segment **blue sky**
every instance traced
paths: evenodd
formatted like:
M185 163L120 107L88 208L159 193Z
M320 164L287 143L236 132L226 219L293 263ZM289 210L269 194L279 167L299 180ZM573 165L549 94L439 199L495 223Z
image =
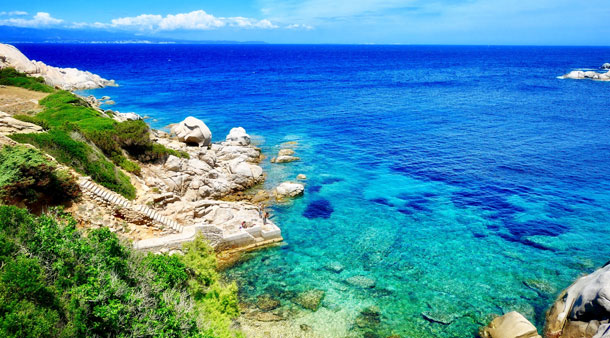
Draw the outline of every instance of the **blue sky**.
M100 2L78 0L60 1L29 0L0 6L0 25L42 28L62 28L91 30L92 39L99 30L127 32L143 36L197 40L254 40L275 43L325 43L482 44L573 45L610 45L610 0L342 0L242 0L204 1L112 0Z

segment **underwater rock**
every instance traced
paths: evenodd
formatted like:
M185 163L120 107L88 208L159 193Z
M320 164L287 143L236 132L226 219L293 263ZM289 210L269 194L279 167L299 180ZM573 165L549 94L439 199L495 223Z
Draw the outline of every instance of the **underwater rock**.
M307 332L311 331L311 327L309 325L305 324L300 324L300 326L299 326L302 331Z
M321 290L313 289L315 290L310 290L300 293L294 298L291 300L295 303L307 309L314 311L318 309L325 294L325 292Z
M280 305L280 301L277 300L272 298L270 294L264 294L257 297L257 299L256 306L263 311L269 311L278 308Z
M287 156L291 156L295 154L295 151L291 149L280 149L278 153L278 157Z
M303 174L298 174L297 177L298 180L306 180L307 178L307 176Z
M257 312L250 316L249 317L258 321L265 322L272 322L285 320L285 318L277 314L276 314L269 312Z
M335 261L333 262L331 262L325 265L325 269L326 269L333 272L338 273L342 272L344 270L344 266L340 263Z
M357 276L353 276L346 279L346 282L351 285L367 289L368 288L374 288L377 282L373 279L365 276L359 275L355 275Z
M359 314L356 318L355 321L356 326L360 328L373 328L377 326L381 323L381 313L378 307L373 305L365 308Z
M444 313L425 311L421 313L423 318L427 321L444 325L448 325L452 323L455 319L455 316Z
M311 201L302 215L309 219L317 218L321 218L328 219L334 211L333 207L328 200L322 199Z
M537 331L536 327L523 316L519 313L514 311L496 318L487 326L480 330L479 335L483 338L541 338Z
M537 280L531 279L530 279L523 281L524 285L540 294L547 294L551 295L555 294L556 290L553 286L544 281Z

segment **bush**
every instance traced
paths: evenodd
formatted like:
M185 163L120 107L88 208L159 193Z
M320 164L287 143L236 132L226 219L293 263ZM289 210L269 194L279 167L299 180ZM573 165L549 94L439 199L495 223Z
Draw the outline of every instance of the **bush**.
M129 199L135 198L135 188L130 182L129 177L119 170L100 153L96 151L84 142L76 141L65 131L57 129L53 129L46 133L18 134L9 135L11 138L21 143L28 143L34 145L48 153L58 161L73 168L77 171L83 174L90 175L94 181L120 194Z
M195 252L205 254L200 259L206 262L194 270L179 256L141 254L120 242L116 235L105 228L97 229L84 236L76 229L76 221L59 209L51 209L49 215L34 217L22 208L0 206L0 320L0 336L5 337L29 337L50 336L79 337L102 336L133 337L237 337L239 333L229 328L237 306L236 289L234 285L226 287L220 284L215 274L204 273L213 277L207 291L196 298L189 290L193 279L191 272L196 271L207 271L215 257L200 237L195 245L187 249L191 257L186 261L197 263ZM26 258L21 252L29 253Z
M13 68L4 68L0 70L0 85L4 85L11 86L20 87L31 90L42 92L51 93L55 92L54 88L45 84L43 78L39 77L31 77L19 72Z
M62 203L77 198L80 194L80 189L73 176L66 172L57 169L44 154L37 150L22 146L4 146L0 151L0 199L6 203L24 202L29 205L42 201L52 204Z

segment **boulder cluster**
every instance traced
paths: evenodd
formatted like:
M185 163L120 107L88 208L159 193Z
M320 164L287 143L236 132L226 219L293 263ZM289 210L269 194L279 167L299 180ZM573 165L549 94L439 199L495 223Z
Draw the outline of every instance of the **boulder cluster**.
M587 79L599 81L610 81L610 71L603 73L596 72L594 71L590 71L574 70L560 77L560 78L565 79ZM610 70L610 63L606 63L601 66L601 69L606 70Z

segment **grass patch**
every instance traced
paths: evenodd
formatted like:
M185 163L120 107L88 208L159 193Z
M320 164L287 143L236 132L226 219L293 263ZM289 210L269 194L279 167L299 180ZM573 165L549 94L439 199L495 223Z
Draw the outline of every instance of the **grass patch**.
M44 79L40 77L31 77L19 72L13 68L4 68L0 70L0 85L14 86L40 92L51 93L55 92L54 88L44 83Z
M14 140L21 143L29 143L43 150L52 156L58 161L73 168L80 173L91 176L93 180L105 187L119 193L129 199L135 199L135 188L130 182L129 177L119 170L103 155L84 142L77 141L70 136L65 130L57 129L53 129L46 133L16 134L9 136Z

